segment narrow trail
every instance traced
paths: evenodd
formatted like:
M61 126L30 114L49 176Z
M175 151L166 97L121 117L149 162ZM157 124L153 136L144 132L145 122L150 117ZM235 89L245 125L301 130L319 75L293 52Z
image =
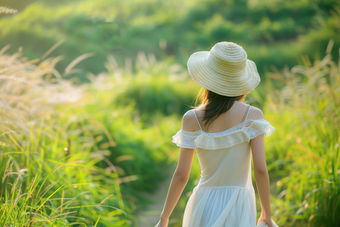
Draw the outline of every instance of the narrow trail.
M167 194L168 190L172 177L172 175L175 169L172 166L169 170L169 174L168 178L167 178L160 183L158 190L154 193L151 194L147 193L144 194L147 198L153 201L151 204L149 204L145 210L141 211L137 214L138 224L136 227L154 227L157 223L159 220L160 215L162 211Z

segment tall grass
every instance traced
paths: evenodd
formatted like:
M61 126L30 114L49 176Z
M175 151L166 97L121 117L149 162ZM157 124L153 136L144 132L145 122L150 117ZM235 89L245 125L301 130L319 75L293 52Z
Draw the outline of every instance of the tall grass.
M0 223L6 226L51 226L55 225L118 226L137 225L134 212L144 207L149 201L141 196L141 191L154 192L164 176L173 174L167 172L167 165L175 165L179 155L177 147L171 143L171 136L180 128L182 115L189 108L199 87L190 80L184 70L170 61L156 62L153 56L140 54L134 72L127 58L125 67L119 67L113 58L109 58L106 64L107 71L98 75L89 75L92 84L75 85L72 80L62 79L77 70L73 68L81 58L72 61L64 74L53 69L61 57L47 58L48 52L43 59L26 60L20 51L13 55L5 55L6 47L0 51L0 128L1 132L0 151ZM248 101L263 108L266 119L277 129L266 141L266 155L271 184L273 219L281 226L336 226L340 221L337 213L340 209L339 158L340 64L333 62L330 55L332 42L330 42L324 59L312 62L306 57L302 57L304 64L270 74L263 85L249 95ZM195 157L189 182L170 221L172 226L180 226L184 208L191 191L196 184L200 173L198 161Z
M85 86L75 86L71 80L64 80L54 67L60 58L36 59L29 61L23 57L20 51L12 56L4 54L8 46L0 50L0 89L1 105L0 126L1 131L0 168L0 223L4 226L66 226L71 225L94 226L128 226L133 218L130 215L135 205L132 197L121 192L121 184L133 180L135 176L126 176L124 170L117 168L105 157L109 154L108 150L100 148L97 143L104 134L110 142L107 146L115 146L114 142L104 127L99 128L90 117L82 114L82 106L86 103L84 97ZM100 167L102 161L107 163L107 168Z
M275 208L273 212L278 224L282 223L286 226L337 226L340 222L339 212L340 208L340 125L340 64L333 62L330 53L333 43L331 39L326 52L326 56L321 60L315 60L313 64L308 57L302 57L304 64L296 66L290 69L286 68L279 72L272 74L271 78L281 81L286 86L281 90L274 90L269 79L267 86L269 93L265 105L266 117L277 129L270 140L268 147L267 160L271 178L276 180L273 190L275 197L273 203Z
M50 225L58 222L93 224L107 226L115 223L119 226L124 226L135 222L134 211L143 208L148 201L141 195L143 191L152 192L156 190L158 185L168 172L167 166L175 163L175 151L169 139L180 126L180 117L188 108L183 101L190 105L189 101L195 94L195 90L188 90L187 76L178 65L170 66L170 61L155 62L152 55L139 54L135 73L126 64L125 68L119 67L113 58L109 58L106 64L108 72L97 75L89 75L90 84L75 85L72 80L65 80L64 77L78 70L72 68L80 59L74 60L63 74L53 68L62 57L46 58L49 53L61 43L60 41L40 59L28 60L22 57L22 50L12 56L4 54L8 46L1 51L0 60L2 66L1 85L2 108L1 125L3 140L0 160L3 164L0 168L1 177L5 176L2 189L3 219L6 224L19 224L40 222L43 218ZM6 207L13 192L15 196L27 193L30 203L18 199L18 204L27 204L14 212ZM11 171L6 165L9 161L17 164L16 171ZM23 168L22 179L15 178L16 173L6 174L10 171L19 173ZM28 210L36 211L33 220ZM157 105L147 105L151 98ZM16 183L16 189L12 190L15 179L21 184ZM76 211L77 216L67 210ZM65 201L69 207L64 209ZM20 212L21 222L17 219ZM28 184L35 178L34 184ZM161 91L165 92L160 96Z

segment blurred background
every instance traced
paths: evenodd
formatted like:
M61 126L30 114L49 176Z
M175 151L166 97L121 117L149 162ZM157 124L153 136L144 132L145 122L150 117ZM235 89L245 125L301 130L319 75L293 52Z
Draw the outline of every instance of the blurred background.
M185 1L173 0L58 0L0 0L0 7L0 146L0 172L2 179L0 183L0 222L7 226L70 226L154 226L158 221L172 175L179 157L179 150L170 139L180 128L183 114L195 104L195 97L200 87L191 80L186 70L186 60L196 51L208 51L218 41L232 41L242 46L246 51L249 59L254 61L261 76L262 83L246 97L246 102L263 110L265 117L277 130L266 141L266 156L271 184L272 219L280 226L337 226L340 221L340 148L340 90L339 59L340 37L340 3L335 0L189 0ZM200 176L199 160L195 157L189 181L170 219L169 226L180 227L185 205ZM261 211L257 197L258 218Z

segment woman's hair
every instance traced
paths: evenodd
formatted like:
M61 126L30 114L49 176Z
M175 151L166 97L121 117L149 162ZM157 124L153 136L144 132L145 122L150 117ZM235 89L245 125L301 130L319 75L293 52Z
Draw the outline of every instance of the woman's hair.
M203 88L202 87L196 97L196 101L195 103L196 107L200 99L200 103L199 106L206 105L204 113L203 122L206 127L209 128L210 124L223 113L227 111L232 107L236 100L237 101L243 100L246 95L234 96L236 97L223 96L215 93L207 89Z

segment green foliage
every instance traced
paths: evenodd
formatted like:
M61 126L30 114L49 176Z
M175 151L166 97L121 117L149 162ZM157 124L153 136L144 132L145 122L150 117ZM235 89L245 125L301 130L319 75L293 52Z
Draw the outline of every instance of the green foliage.
M64 80L54 68L59 59L49 58L41 62L37 59L30 61L24 58L20 52L11 56L4 54L7 47L1 51L0 60L2 75L0 84L3 98L1 121L1 134L5 140L1 143L2 149L0 155L0 173L5 181L0 184L2 198L0 202L2 211L1 223L22 226L46 221L46 225L60 225L57 223L83 223L90 226L98 221L97 226L126 226L135 221L133 213L144 207L147 201L141 193L155 191L159 182L168 174L168 166L175 163L177 152L169 139L180 127L180 117L187 107L169 109L167 102L174 101L178 104L195 95L195 91L188 89L188 76L179 65L170 66L170 62L155 62L152 54L147 58L140 53L137 67L138 71L132 76L130 68L120 69L111 57L106 66L110 72L90 77L91 83L77 87L69 80ZM135 89L153 89L155 97L162 91L169 90L168 94L160 97L165 99L160 105L147 108L132 101L130 85L133 80ZM151 77L159 74L159 83L154 83ZM153 99L153 95L146 95L144 99ZM66 71L71 72L75 70L70 67Z
M140 192L155 192L160 181L168 175L167 166L176 164L180 150L171 143L171 138L181 126L181 117L189 108L199 87L189 80L183 66L192 52L200 50L207 50L218 41L225 40L241 44L246 50L250 59L255 61L260 72L274 70L248 97L249 102L264 109L265 117L277 130L266 141L266 155L271 182L273 219L281 226L333 226L340 222L336 213L339 209L339 111L339 65L334 63L338 60L339 38L339 10L334 0L276 1L224 1L220 0L180 1L141 0L117 1L100 0L96 1L43 1L20 7L20 1L8 2L8 7L23 9L19 14L2 16L0 20L1 44L12 43L12 52L23 45L26 56L37 59L27 62L20 52L11 56L0 54L1 131L0 170L2 180L0 184L0 224L24 226L29 223L50 226L80 224L94 226L127 226L135 221L134 213L149 203ZM199 163L195 157L189 182L171 220L173 226L180 226L185 204L200 175ZM64 44L50 50L55 55L63 54L65 59L41 57L49 47L64 39ZM85 71L91 71L88 78L91 83L76 87L69 78L76 75L85 81ZM326 59L310 63L308 58L320 59L326 49ZM328 48L330 38L334 40L334 49ZM294 66L297 60L300 65L290 69L284 65ZM167 59L156 62L156 57ZM155 53L146 55L139 51ZM281 73L276 69L285 68ZM260 212L260 205L258 200L257 207ZM298 57L305 54L301 61Z
M180 126L180 117L190 108L183 103L194 97L196 90L188 89L194 85L187 77L179 66L174 65L170 67L169 62L155 62L151 54L148 59L144 54L140 53L139 55L135 74L132 75L129 68L119 68L114 60L111 58L106 66L109 72L100 74L96 77L90 77L91 84L89 96L97 102L86 105L85 112L89 114L107 128L116 144L116 146L107 148L112 152L108 159L116 163L115 165L123 169L127 175L138 174L138 179L127 183L123 188L125 192L128 192L136 196L142 191L154 192L157 188L157 184L168 174L166 167L174 163L176 159L169 159L169 155L174 151L174 146L169 139L173 135ZM133 161L128 161L116 162L123 156L128 160L133 156ZM104 139L100 142L99 146L105 145L108 141Z
M49 226L63 224L75 224L77 223L92 224L97 220L99 216L105 214L105 216L101 218L99 226L105 226L111 223L115 223L119 226L127 226L126 213L123 211L131 212L127 202L123 200L117 180L119 179L117 173L108 173L100 168L96 167L96 163L101 162L100 158L93 159L94 154L90 154L91 147L85 148L86 144L83 147L81 142L73 140L72 147L75 151L71 156L67 156L68 152L65 146L66 141L59 139L60 133L56 131L55 138L50 138L42 133L31 139L34 144L20 148L11 148L11 144L6 144L7 149L2 149L1 160L1 173L2 178L1 189L1 214L0 219L2 224L19 226L36 225ZM109 189L108 185L116 185L113 189ZM30 140L27 138L21 138L21 142L25 140ZM82 150L82 152L77 152L77 150Z
M66 68L67 64L80 55L91 52L95 53L95 57L87 59L78 65L83 71L77 74L82 80L86 80L85 72L89 71L95 74L104 71L103 63L108 55L114 55L120 64L128 57L135 56L141 51L154 54L158 58L174 55L177 63L184 66L188 58L193 52L201 50L209 50L215 43L223 40L236 42L244 47L247 51L248 57L256 62L261 76L267 71L271 71L271 64L281 69L286 64L292 67L302 54L306 54L313 58L316 52L321 57L329 39L335 39L335 51L339 47L339 6L336 0L322 1L315 0L285 1L281 0L269 1L244 0L240 1L209 0L193 1L130 0L125 2L104 0L92 1L87 0L79 1L42 1L29 4L15 15L6 16L0 19L1 37L0 45L12 44L12 53L22 45L26 55L33 59L42 56L49 47L63 39L65 43L54 51L53 55L63 55L65 60L58 63L56 68L60 70ZM22 2L15 1L7 3L9 7L21 7ZM337 57L334 51L332 56Z
M273 201L273 213L278 222L288 226L299 226L308 223L308 226L335 226L340 220L336 213L340 208L340 203L338 199L340 195L340 155L339 140L340 124L338 116L340 109L339 101L340 95L338 87L340 86L339 73L339 65L332 61L330 53L333 43L330 41L326 57L321 60L317 60L312 64L307 57L303 57L304 64L296 66L290 70L285 69L280 73L272 75L277 79L283 82L286 86L280 91L273 91L268 94L265 107L267 119L276 127L276 131L270 139L270 144L267 150L267 160L272 160L268 166L271 178L278 180L273 186L273 192L278 195ZM268 90L273 90L269 83Z

